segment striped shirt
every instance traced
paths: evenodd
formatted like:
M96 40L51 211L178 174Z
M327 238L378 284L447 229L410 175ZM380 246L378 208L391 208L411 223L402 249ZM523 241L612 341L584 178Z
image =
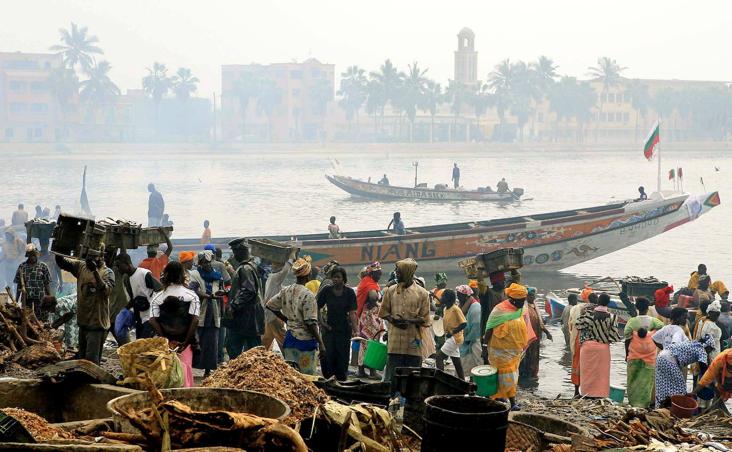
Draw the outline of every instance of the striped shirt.
M621 340L617 329L615 316L608 313L604 307L600 306L592 310L586 310L579 318L576 323L576 327L580 334L580 344L589 341L593 341L608 344Z

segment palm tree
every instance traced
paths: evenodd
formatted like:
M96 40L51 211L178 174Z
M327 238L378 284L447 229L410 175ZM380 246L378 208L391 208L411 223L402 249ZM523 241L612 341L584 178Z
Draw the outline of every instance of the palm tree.
M556 121L554 125L555 140L558 140L558 124L564 121L568 121L576 115L576 104L574 99L577 89L577 81L575 77L564 76L548 92L548 97L550 108L556 115Z
M197 86L200 81L197 77L194 76L189 68L183 68L181 67L172 78L171 83L174 94L177 99L183 102L187 101L197 89Z
M327 115L327 104L333 100L333 86L329 80L324 78L318 78L314 83L310 91L310 99L312 102L313 108L313 112L320 117L320 138L323 142L325 139L325 119Z
M607 96L608 89L619 84L622 79L621 73L628 68L619 66L615 60L608 57L600 57L597 61L597 66L588 68L588 74L592 79L601 81L603 87L600 99L599 117L603 112L604 103ZM597 141L597 133L600 123L599 118L595 130L595 141Z
M349 124L349 133L354 117L356 121L357 135L359 134L359 112L367 96L366 86L368 82L364 70L355 65L347 68L346 72L341 73L340 88L337 93L341 98L338 103L345 111L347 120Z
M59 107L61 114L63 128L66 130L66 117L71 99L79 93L79 80L74 70L66 67L60 67L55 69L50 73L48 81L50 90Z
M86 71L90 70L94 65L94 54L100 55L104 53L102 49L96 45L99 41L97 37L88 35L88 27L78 27L73 21L69 30L65 29L59 29L61 44L51 46L50 50L55 51L63 56L65 66L72 69L79 65L81 70Z
M419 68L417 63L416 62L408 66L408 72L402 75L402 87L400 99L401 106L404 110L410 122L409 141L413 142L413 134L417 108L421 103L424 95L425 85L427 80L425 76L428 69L423 70Z
M386 101L381 84L376 80L372 78L367 82L366 89L366 111L368 114L373 116L374 126L374 139L376 139L378 134L378 126L377 115L379 112L383 112L383 106Z
M170 90L173 85L173 79L167 75L167 68L164 63L154 62L152 68L146 68L149 74L142 78L143 89L153 100L155 107L155 129L157 134L159 128L159 110L162 99Z
M242 140L246 140L246 123L248 107L251 100L257 96L261 83L261 79L255 74L251 72L247 72L240 75L238 79L234 81L233 88L233 95L238 100L239 108L242 120Z
M193 75L191 69L181 67L172 78L172 88L176 98L182 105L184 118L183 121L184 133L187 141L189 137L189 100L191 96L197 89L197 84L199 83L199 79Z
M451 79L445 92L445 96L451 103L451 111L453 114L453 127L450 133L450 141L456 133L457 129L457 119L460 115L463 107L468 101L470 97L470 93L465 84Z
M489 88L487 84L479 81L472 92L470 94L469 102L473 107L476 120L476 130L480 132L480 118L487 110L493 100L490 93L488 92Z
M373 88L382 91L378 97L380 101L380 112L383 128L383 122L386 104L390 102L394 103L397 99L398 90L401 81L400 76L396 68L389 59L387 59L378 72L371 72L370 76L374 83Z
M444 96L441 85L433 80L426 80L423 95L421 99L420 108L424 111L429 111L431 117L430 130L430 142L434 142L434 124L438 106L443 102Z
M80 87L80 97L81 101L88 105L92 118L98 107L108 104L116 97L120 95L120 90L114 82L110 79L109 74L111 67L108 61L100 61L88 71L89 78L81 82Z
M271 141L272 135L272 117L276 108L280 101L281 97L281 90L274 80L267 79L263 79L260 84L259 94L257 98L257 110L266 115L268 119L267 134L267 139Z
M533 72L536 82L543 94L546 94L551 87L555 82L557 75L556 71L558 67L554 63L552 59L542 55L538 57L537 61L530 64L530 68Z
M645 118L650 102L650 97L647 84L642 83L639 79L634 79L628 88L627 92L631 99L631 104L636 113L635 124L635 135L634 137L636 142L638 141L639 125L639 118Z
M499 117L499 136L501 140L505 138L505 119L506 113L511 107L513 103L513 92L516 81L515 70L516 66L511 63L509 59L505 59L495 66L494 70L488 75L488 87L492 90L496 111Z

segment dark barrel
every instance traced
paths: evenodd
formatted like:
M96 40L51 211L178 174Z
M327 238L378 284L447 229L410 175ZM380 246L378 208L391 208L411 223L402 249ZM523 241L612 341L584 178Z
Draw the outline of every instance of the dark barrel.
M486 452L503 452L505 447L509 408L505 404L486 398L475 396L432 396L426 399L425 421L421 452L432 452L453 450L457 447L464 450L480 450Z

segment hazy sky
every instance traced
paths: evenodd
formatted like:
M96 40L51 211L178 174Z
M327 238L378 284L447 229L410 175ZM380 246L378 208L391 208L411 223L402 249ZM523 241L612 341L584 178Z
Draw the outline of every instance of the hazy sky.
M0 50L42 52L58 41L58 28L67 27L71 21L88 26L91 33L97 36L113 69L112 77L122 89L139 87L146 68L154 61L162 61L174 70L181 66L190 67L201 80L199 94L210 96L211 91L220 91L220 68L221 64L284 62L312 57L336 65L337 74L353 63L372 71L388 57L402 69L415 60L429 69L428 75L443 83L452 76L453 54L457 44L456 32L467 26L475 31L479 62L479 78L484 79L496 63L505 58L530 60L543 53L554 59L562 74L583 76L599 56L611 56L627 68L626 77L732 80L732 59L728 55L732 1L693 2L669 0L620 1L568 0L504 1L361 0L226 1L210 0L2 0L3 12L0 16Z

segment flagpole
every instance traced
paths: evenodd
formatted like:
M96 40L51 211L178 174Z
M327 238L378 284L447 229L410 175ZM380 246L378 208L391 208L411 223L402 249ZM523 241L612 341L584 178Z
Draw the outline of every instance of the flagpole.
M657 147L658 153L657 151L658 159L657 180L657 191L660 196L661 192L661 157L660 136L660 117L658 122L659 132L659 141L656 147Z

